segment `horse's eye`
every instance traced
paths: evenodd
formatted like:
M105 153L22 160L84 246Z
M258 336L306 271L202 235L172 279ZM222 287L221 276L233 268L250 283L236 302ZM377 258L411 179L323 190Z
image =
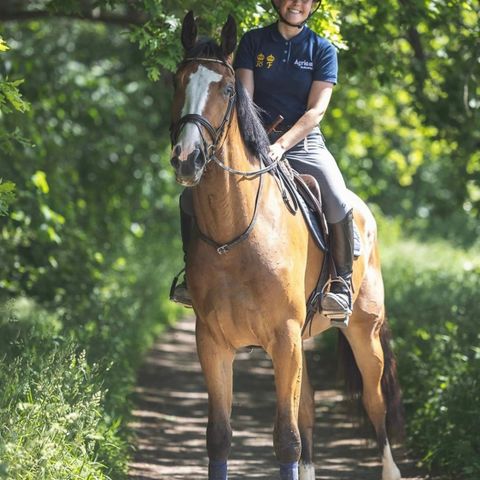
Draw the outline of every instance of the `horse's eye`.
M233 85L227 85L224 90L225 95L230 97L231 96L234 94L234 89Z

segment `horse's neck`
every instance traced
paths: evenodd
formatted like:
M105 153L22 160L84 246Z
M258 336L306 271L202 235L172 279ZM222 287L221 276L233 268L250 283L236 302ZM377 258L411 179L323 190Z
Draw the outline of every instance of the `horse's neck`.
M202 232L219 243L227 242L244 232L251 221L255 207L255 201L259 184L259 178L247 179L239 175L227 172L213 162L211 162L200 183L194 190L194 209L198 225ZM240 135L237 121L234 115L221 151L218 155L220 161L229 167L243 171L251 171L259 168L259 161L253 161L246 149Z

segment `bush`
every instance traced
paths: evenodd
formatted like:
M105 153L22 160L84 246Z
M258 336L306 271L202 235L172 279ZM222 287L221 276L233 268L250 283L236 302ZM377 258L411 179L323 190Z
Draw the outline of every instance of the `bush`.
M96 366L92 369L86 361L84 353L76 354L72 344L63 346L52 346L52 352L40 357L23 355L8 366L1 362L2 382L6 387L1 396L0 419L2 423L2 431L4 471L9 479L20 479L29 480L70 478L75 479L93 478L100 479L108 478L104 473L104 466L96 460L99 447L99 441L104 439L101 433L109 428L102 422L101 404L105 393L101 387L101 381ZM12 373L5 379L5 371ZM33 365L32 359L40 362Z
M125 477L129 451L129 433L126 427L129 418L130 406L129 398L135 382L135 373L143 354L151 345L155 337L164 326L175 318L178 309L165 303L169 277L160 273L169 266L148 268L139 261L131 265L128 275L110 275L110 279L92 295L79 311L61 310L47 311L32 299L18 298L7 303L0 312L0 477L10 480L111 479L118 480Z
M396 240L395 234L385 249L383 259L387 309L390 323L394 332L395 346L399 362L399 372L404 394L408 417L407 429L410 445L422 454L423 462L432 469L441 469L442 473L450 474L456 479L474 480L480 478L480 417L477 412L480 401L480 336L477 321L480 315L480 304L476 301L480 287L480 258L471 253L456 249L443 242L431 242L425 245L414 241ZM385 228L387 234L392 231Z
M3 32L15 47L6 53L0 69L14 79L25 78L20 91L32 106L20 102L19 81L0 81L0 169L4 181L0 185L0 306L7 304L0 316L0 463L9 480L87 478L124 478L128 456L126 425L136 366L157 333L175 317L177 310L166 303L169 281L180 253L177 232L178 205L173 170L168 167L168 103L163 89L147 80L139 50L112 26L79 22L47 20L40 22L9 23ZM2 94L8 90L11 107L7 116Z

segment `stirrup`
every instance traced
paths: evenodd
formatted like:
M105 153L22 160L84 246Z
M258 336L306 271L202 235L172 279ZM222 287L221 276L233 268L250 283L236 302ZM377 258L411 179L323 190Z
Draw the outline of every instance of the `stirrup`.
M339 277L333 279L329 279L325 284L322 290L322 299L320 303L321 307L322 307L321 314L330 319L331 326L339 328L347 328L349 323L349 319L352 312L352 295L350 286L345 279L339 276ZM330 294L333 297L339 294L324 291L330 287L332 283L340 283L344 285L347 291L342 294L347 296L348 305L342 311L340 303L339 305L340 309L327 310L323 309L323 302L324 298L329 298Z
M185 283L185 288L183 289L185 294L180 293L176 290L182 285L178 283L180 276L186 271L184 267L174 278L170 289L169 298L172 301L180 304L187 308L191 308L193 307L191 298L189 294Z

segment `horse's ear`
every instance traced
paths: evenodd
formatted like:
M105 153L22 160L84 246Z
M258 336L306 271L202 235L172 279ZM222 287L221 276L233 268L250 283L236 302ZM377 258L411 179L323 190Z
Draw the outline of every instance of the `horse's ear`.
M193 11L190 10L184 18L182 26L181 39L183 47L187 51L191 50L194 46L196 42L197 34L197 28L194 16Z
M222 29L221 36L221 47L225 57L229 57L234 51L236 47L237 41L237 30L236 23L234 19L231 15L228 15L228 19Z

